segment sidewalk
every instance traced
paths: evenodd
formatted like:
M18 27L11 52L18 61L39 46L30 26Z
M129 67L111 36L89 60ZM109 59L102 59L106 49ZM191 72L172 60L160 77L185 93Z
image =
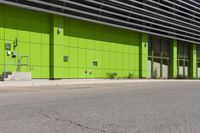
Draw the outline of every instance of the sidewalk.
M94 84L111 83L109 84L115 83L113 84L120 83L136 83L153 82L200 82L200 80L185 80L167 79L117 79L113 80L109 79L68 79L58 80L54 80L40 79L42 80L36 79L31 80L33 81L0 81L0 87L12 87L10 86L17 87L24 87L41 86L48 86L65 85L73 85L90 84Z

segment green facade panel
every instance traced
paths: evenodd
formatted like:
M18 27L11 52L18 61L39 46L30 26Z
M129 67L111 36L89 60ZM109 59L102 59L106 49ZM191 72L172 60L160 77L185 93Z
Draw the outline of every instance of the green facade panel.
M84 21L53 15L38 12L4 5L0 4L0 60L0 74L5 70L14 72L19 70L19 56L27 56L20 61L22 63L28 63L28 67L24 66L20 66L20 71L31 71L33 78L50 78L54 79L65 78L107 78L108 74L115 73L117 78L124 78L132 75L136 78L148 78L148 35L146 34L130 31ZM177 41L173 41L171 48L170 76L173 78L177 78ZM196 68L195 64L196 60L195 49L195 44L191 48L191 55L190 74L192 78L196 78ZM12 52L16 50L17 52L17 59L7 55L8 51ZM11 43L11 50L5 50L5 43ZM14 50L14 43L16 43L16 38L18 46ZM64 59L66 56L67 60Z
M197 78L197 48L196 44L192 44L190 47L190 68L189 66L190 74L190 78Z
M139 64L140 34L138 33L115 28L82 21L69 18L65 18L58 16L53 16L46 14L24 9L11 7L11 6L0 5L1 6L0 19L1 17L0 26L0 42L2 51L0 65L3 67L0 72L4 72L4 63L6 71L17 71L19 66L18 61L19 56L27 56L27 60L26 58L20 60L21 63L28 63L28 68L23 66L20 67L20 71L31 71L33 78L106 78L108 73L117 73L117 77L121 78L126 77L131 73L133 73L135 77L139 77ZM5 43L11 43L12 47L11 52L15 51L13 45L16 40L18 45L15 50L17 51L18 58L12 58L12 56L7 56L5 47ZM64 61L64 56L68 56L68 61ZM5 55L6 60L3 59Z
M68 68L68 75L58 75L54 74L60 69L53 69L54 73L53 78L106 78L108 73L117 73L117 77L127 77L129 73L135 73L135 77L139 77L139 49L140 37L139 33L131 32L117 29L105 26L95 24L68 18L63 19L62 17L53 16L53 39L52 43L53 47L53 64L54 68L59 65L60 67L64 67ZM63 63L63 56L68 56L68 62ZM57 32L59 27L62 31L59 35ZM63 54L63 49L65 49Z
M140 62L139 60L140 64L139 66L140 76L142 78L147 78L148 76L148 35L146 34L141 34L141 35L140 39L141 37L140 48L140 52L139 54L140 58L139 56Z
M0 73L3 74L4 70L8 72L9 71L13 72L18 71L24 72L31 71L33 78L49 78L49 63L50 57L49 59L50 54L49 50L50 38L50 15L19 8L9 6L1 5L0 12L0 42L1 52L0 56L1 60L0 63L1 69ZM11 44L11 49L7 51L5 47L6 42ZM17 58L12 57L13 50L17 52ZM19 59L23 56L26 56L26 58ZM27 64L27 66L19 65L20 64ZM11 53L11 55L7 55L8 51ZM14 48L15 43L18 45Z
M0 14L0 21L1 19L0 24L0 40L4 40L4 34L5 36L4 31L4 23L5 19L4 15ZM1 7L0 6L0 8L1 8ZM1 11L0 10L0 12L1 12Z
M170 46L170 60L171 58L170 63L170 78L177 78L178 74L178 72L177 69L178 71L177 64L177 58L178 54L177 51L178 53L177 48L177 41L175 40L173 40Z

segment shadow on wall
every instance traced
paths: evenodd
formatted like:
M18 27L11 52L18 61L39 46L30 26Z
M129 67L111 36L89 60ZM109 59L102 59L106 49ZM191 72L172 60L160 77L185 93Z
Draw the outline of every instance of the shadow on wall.
M0 45L2 52L3 53L4 53L3 49L5 49L5 45L6 43L10 43L11 44L11 48L10 52L12 53L15 50L17 51L17 57L13 59L10 55L5 57L6 61L4 59L4 54L0 54L0 65L4 65L5 62L6 64L6 71L17 71L19 61L18 60L18 56L28 56L29 58L28 65L29 63L30 71L34 71L40 76L34 76L37 77L41 77L41 75L39 71L42 71L42 69L49 69L49 55L50 33L50 15L29 10L14 7L0 4L0 43L3 45ZM14 43L16 43L16 38L18 46L14 50ZM46 74L44 77L48 78L50 74ZM2 66L1 66L0 71L0 72L4 71ZM26 68L23 68L22 71L27 71ZM46 59L42 58L40 57L45 57Z
M64 36L69 36L74 37L87 39L101 41L106 42L110 42L119 44L128 45L138 46L139 42L139 33L134 32L116 28L103 25L99 24L97 24L80 20L78 21L74 19L68 18L65 19Z
M16 37L18 37L22 39L22 40L26 38L28 41L28 38L32 39L29 34L23 34L20 32L30 32L31 35L31 32L35 33L46 34L50 34L50 15L29 10L7 6L0 5L0 18L1 16L0 26L1 28L5 28L5 39L8 40L15 40ZM14 32L10 32L9 30L13 31ZM35 40L29 40L32 41L37 41ZM3 39L2 37L1 39Z
M5 44L7 42L13 43L17 37L18 42L18 46L16 49L18 55L28 55L30 59L29 61L30 71L33 72L33 78L50 78L50 53L52 52L50 48L50 44L51 40L50 36L51 28L51 16L47 14L29 10L16 8L9 6L4 6L0 4L0 20L4 20L0 22L0 41ZM64 37L74 37L76 41L70 44L65 40L63 47L67 47L70 45L77 45L77 40L82 41L78 39L83 39L87 40L87 44L91 44L94 45L92 41L100 41L101 47L106 47L109 43L113 43L109 47L110 50L114 46L128 46L124 49L131 50L129 46L134 46L132 53L126 54L126 57L122 57L120 62L117 57L114 62L111 57L107 63L113 62L111 67L115 73L116 68L120 71L126 71L126 74L128 77L128 73L132 72L134 67L137 71L139 63L139 57L132 54L138 54L139 48L139 33L134 32L102 25L92 23L84 21L77 20L69 18L64 19ZM91 65L93 61L97 61L94 59L88 59L92 61L85 63L84 61L84 66L81 66L81 64L71 60L73 55L75 59L75 54L71 54L69 58L70 62L67 66L68 62L63 62L63 58L55 58L60 61L58 61L58 68L63 67L70 67L74 69L78 68L81 73L85 73L85 68L91 67L92 71L95 68L101 69L99 65L104 64L99 61L98 64L99 66L95 67ZM7 69L14 72L17 68L17 59L6 57L6 61L8 65ZM127 68L126 70L122 67L120 68L114 67L119 64L123 66L123 61L126 59L129 64L129 60L128 57L131 56L130 58L137 58L134 60L132 60L131 65L127 64ZM115 57L119 52L112 50L116 52L111 56ZM4 60L0 60L0 65L4 65ZM124 50L124 53L120 53L118 57L127 52ZM106 73L110 73L108 66ZM0 54L0 58L4 59L3 55ZM4 49L4 45L1 45L1 49ZM63 57L62 52L58 53ZM104 56L102 59L109 58ZM93 55L93 51L88 51L92 53ZM118 47L119 50L122 47ZM22 71L26 71L24 68ZM102 70L99 70L99 74ZM10 50L13 51L13 48ZM110 52L109 50L106 52Z

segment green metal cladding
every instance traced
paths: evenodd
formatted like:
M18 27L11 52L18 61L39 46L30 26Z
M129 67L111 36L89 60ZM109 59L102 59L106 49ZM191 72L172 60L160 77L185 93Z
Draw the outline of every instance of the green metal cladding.
M171 57L170 64L171 64L170 69L171 67L170 72L170 78L177 78L178 74L178 73L177 69L178 71L177 64L177 51L178 53L177 48L177 41L175 40L173 40L170 46L171 51L170 52L170 59Z
M29 57L29 69L32 73L33 78L106 78L108 73L116 73L119 78L127 77L130 73L135 77L147 77L147 63L148 35L142 34L136 32L119 29L112 27L101 25L59 16L51 15L34 11L2 5L0 5L0 50L1 48L0 57L0 72L3 73L4 69L4 62L6 65L6 71L16 71L18 58L14 58L6 55L5 47L5 43L9 43L13 44L16 39L18 40L18 46L16 47L17 55L25 56ZM22 67L20 71L27 71L26 67ZM68 61L64 61L64 56L68 56ZM14 51L13 45L11 51Z
M53 74L51 78L98 78L102 78L107 77L107 73L117 73L117 77L127 77L129 73L133 73L134 77L139 77L139 53L140 35L139 33L123 30L105 26L82 21L78 21L73 19L54 16L52 20L53 20L53 38L54 36L53 45L53 60L52 62ZM65 55L69 55L69 62L64 62L62 57ZM94 61L97 62L97 66L92 65ZM58 33L58 28L62 29L60 33Z
M197 78L197 48L196 44L192 44L190 48L190 55L191 59L190 64L190 77L193 78Z
M29 69L32 73L33 78L49 78L49 65L50 33L50 19L49 15L36 12L8 6L0 5L0 45L1 52L0 57L0 72L3 73L4 69L4 63L6 63L6 71L16 71L17 67L17 63L18 59L6 55L5 50L5 43L9 43L13 44L13 43L17 38L18 42L18 46L16 47L17 55L25 56L29 56ZM27 71L25 67L21 67L22 71ZM12 52L13 50L13 45L11 50ZM4 61L4 57L5 55L5 59Z
M28 60L24 59L20 61L22 64L28 62L28 67L22 66L19 71L25 72L28 71L32 72L32 78L38 78L56 79L65 78L106 78L110 74L116 74L116 77L123 78L127 77L131 75L136 78L147 78L149 69L148 66L148 50L149 36L146 34L117 28L83 21L65 17L42 13L34 11L0 4L0 75L5 71L12 72L19 70L19 55L28 57ZM177 46L177 40L173 40L170 45L170 70L169 74L170 78L177 78L178 73L177 62L178 57ZM197 48L196 44L190 44L190 78L197 78ZM11 44L11 52L16 51L17 53L17 57L8 56L5 46L6 42ZM17 40L17 47L13 47Z
M139 52L140 58L139 58L140 60L140 76L141 78L145 78L148 77L148 35L146 34L141 34L141 35L140 39L141 37L140 48L140 54Z

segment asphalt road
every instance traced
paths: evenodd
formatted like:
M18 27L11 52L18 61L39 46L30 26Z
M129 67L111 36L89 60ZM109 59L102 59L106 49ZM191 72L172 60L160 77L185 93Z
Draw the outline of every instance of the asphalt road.
M200 82L192 82L169 82L147 83L106 84L80 85L45 87L17 88L0 88L0 133L200 133Z

